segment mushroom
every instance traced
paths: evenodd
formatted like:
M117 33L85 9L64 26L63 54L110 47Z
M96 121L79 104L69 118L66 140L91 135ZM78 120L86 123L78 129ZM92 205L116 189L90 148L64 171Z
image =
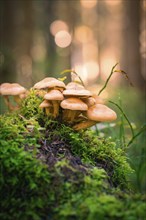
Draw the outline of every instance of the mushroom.
M83 101L78 98L73 97L69 97L71 98L68 98L62 101L60 105L64 110L63 117L63 119L69 122L70 123L72 123L77 115L82 111L87 111L88 107Z
M53 106L53 117L56 118L58 116L59 112L59 108L60 100L61 102L64 98L64 97L60 91L58 90L54 90L56 89L52 90L45 94L44 99L51 101Z
M45 109L46 115L52 114L52 110L53 106L52 105L48 100L44 100L39 106L40 108Z
M38 82L32 87L35 89L42 90L40 89L45 89L50 90L48 89L53 89L53 88L61 91L65 89L65 85L62 81L55 79L57 78L50 77L46 77L48 78L45 78L39 82Z
M16 108L17 110L18 106L16 107L12 106L9 100L9 97L7 96L13 96L16 103L19 104L21 103L21 100L20 95L24 94L27 90L23 87L17 83L3 83L2 85L1 83L0 90L0 94L4 96L5 101L9 109L12 110L15 108Z
M74 97L72 96L76 97L85 98L83 97L88 97L92 96L91 92L89 90L83 89L78 90L72 89L67 89L63 91L63 95L69 97L69 96Z
M9 87L10 83L4 83L0 85L0 95L3 95L4 99L5 102L9 109L11 109L11 105L9 100L8 95L5 94L7 90Z
M92 97L87 97L89 98L82 98L82 99L88 106L88 107L92 106L96 104L96 100Z
M106 101L99 96L94 94L94 95L91 96L95 99L96 104L104 104L105 102Z
M67 84L66 87L67 90L72 90L70 89L76 90L80 90L85 89L83 88L85 87L80 84L75 82L71 82Z
M92 126L98 122L107 122L111 121L116 120L117 116L115 112L111 109L105 105L101 104L96 104L92 106L87 110L86 115L89 120L87 120L87 121L76 124L73 128L76 130L84 129Z

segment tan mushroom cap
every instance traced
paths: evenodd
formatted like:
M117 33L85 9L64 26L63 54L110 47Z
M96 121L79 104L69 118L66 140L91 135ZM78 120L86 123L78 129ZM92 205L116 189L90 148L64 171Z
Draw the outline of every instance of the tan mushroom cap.
M83 98L83 100L88 106L89 107L95 105L96 103L95 99L93 97L89 97L87 98Z
M56 87L65 88L65 84L61 81L60 81L55 78L51 77L47 77L42 80L36 83L33 87L33 88L38 89L43 89Z
M4 91L5 93L5 90L9 87L10 83L2 83L0 86L0 93L2 96Z
M16 96L26 92L26 89L17 83L3 83L2 85L1 83L0 90L0 94L3 95L11 95Z
M105 102L106 101L99 96L94 94L94 95L91 96L95 99L97 105L98 104L104 104Z
M101 104L96 104L92 106L88 109L87 114L88 119L92 120L93 121L105 122L105 121L109 122L107 121L112 121L117 119L117 116L115 112L111 109L105 105Z
M64 90L63 93L64 96L69 96L84 97L88 97L92 96L91 92L85 89L79 90L71 89L67 89L69 90Z
M52 90L46 93L44 97L44 99L53 101L56 100L57 101L65 99L64 98L63 94L58 90L54 90L56 89Z
M41 108L45 108L53 106L52 105L48 100L44 100L39 106Z
M83 101L77 98L71 97L72 98L68 98L62 101L60 105L63 109L75 110L86 111L87 111L88 107Z
M67 90L72 90L70 89L76 90L80 90L85 89L83 88L85 87L80 84L75 82L71 82L67 84L66 87Z

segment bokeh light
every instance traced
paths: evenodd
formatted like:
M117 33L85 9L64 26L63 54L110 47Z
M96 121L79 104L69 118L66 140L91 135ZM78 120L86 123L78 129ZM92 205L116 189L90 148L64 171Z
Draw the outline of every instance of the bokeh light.
M96 6L97 4L97 0L80 0L81 6L83 6L85 8L90 9Z
M60 20L55 20L55 21L51 23L50 27L50 31L53 36L54 36L60 31L64 30L68 31L68 26L64 21Z
M117 5L121 4L121 0L105 0L105 3L109 6L119 6Z
M75 64L73 68L71 69L74 69L76 72L81 78L85 84L88 82L88 75L87 70L83 64ZM75 81L79 80L77 76L75 75L71 75L73 76L72 79L74 81Z
M83 26L78 26L75 30L75 38L78 42L85 43L86 43L92 40L93 38L93 32L92 31L88 26L82 25Z
M97 78L98 74L99 76L99 66L97 62L92 60L93 61L89 61L84 64L85 69L86 68L88 75L88 79L89 81L94 79Z
M92 60L87 62L81 63L76 65L76 63L73 67L73 68L82 79L86 85L87 82L88 84L90 80L91 81L95 80L98 77L99 73L99 67L97 62ZM77 77L75 75L73 80L76 80Z
M110 73L111 67L113 67L117 62L116 58L115 58L114 54L110 53L109 55L107 54L103 54L101 62L101 74L102 72L101 76L102 80L103 80L105 81L109 75ZM111 81L115 82L116 83L115 79L116 79L117 74L113 74L110 80Z
M62 48L68 47L71 43L72 39L72 38L69 32L65 31L60 31L56 33L55 37L55 41L56 45Z

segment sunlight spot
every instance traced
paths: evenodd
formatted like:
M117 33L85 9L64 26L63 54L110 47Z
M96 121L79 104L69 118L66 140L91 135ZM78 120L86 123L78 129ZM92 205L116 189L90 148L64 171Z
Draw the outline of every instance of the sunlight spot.
M60 31L56 33L55 37L55 41L56 45L62 48L64 48L70 45L72 40L71 35L70 36L69 32L65 31Z
M78 27L75 29L75 39L80 42L82 43L86 43L92 40L93 38L93 33L91 29L92 28L90 28L87 26L83 25Z
M109 6L116 6L122 3L121 0L105 0L105 3Z
M97 4L97 0L80 0L81 6L85 8L90 9L96 6Z
M58 32L63 30L68 31L68 26L65 22L60 20L55 20L57 21L52 22L50 26L50 31L53 36L55 36L57 33Z

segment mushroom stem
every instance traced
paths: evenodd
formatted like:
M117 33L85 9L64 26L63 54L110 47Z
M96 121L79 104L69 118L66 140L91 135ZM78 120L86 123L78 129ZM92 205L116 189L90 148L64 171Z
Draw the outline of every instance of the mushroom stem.
M5 103L7 106L9 110L14 110L14 108L10 102L8 95L5 95L4 98Z
M68 120L71 124L73 122L76 115L77 111L73 110L69 110L68 115Z
M67 109L63 109L63 118L62 116L63 121L67 121L68 120L68 116L69 110Z
M82 122L75 125L73 127L74 130L79 130L88 128L96 124L97 122L96 121L88 120L83 122Z
M54 101L56 100L52 101L53 107L53 117L56 118L58 116L59 112L59 105L58 101Z
M45 110L47 117L50 113L50 111L48 107L46 107Z
M4 97L5 104L9 107L10 101L9 102L9 98L6 94Z
M50 107L46 107L45 110L47 116L52 116L52 108Z
M17 104L20 105L22 100L21 99L19 96L20 95L16 95L15 97L14 95L14 99Z
M73 110L71 110L65 109L63 113L63 120L69 122L67 123L72 123L74 120L77 114L77 111Z

